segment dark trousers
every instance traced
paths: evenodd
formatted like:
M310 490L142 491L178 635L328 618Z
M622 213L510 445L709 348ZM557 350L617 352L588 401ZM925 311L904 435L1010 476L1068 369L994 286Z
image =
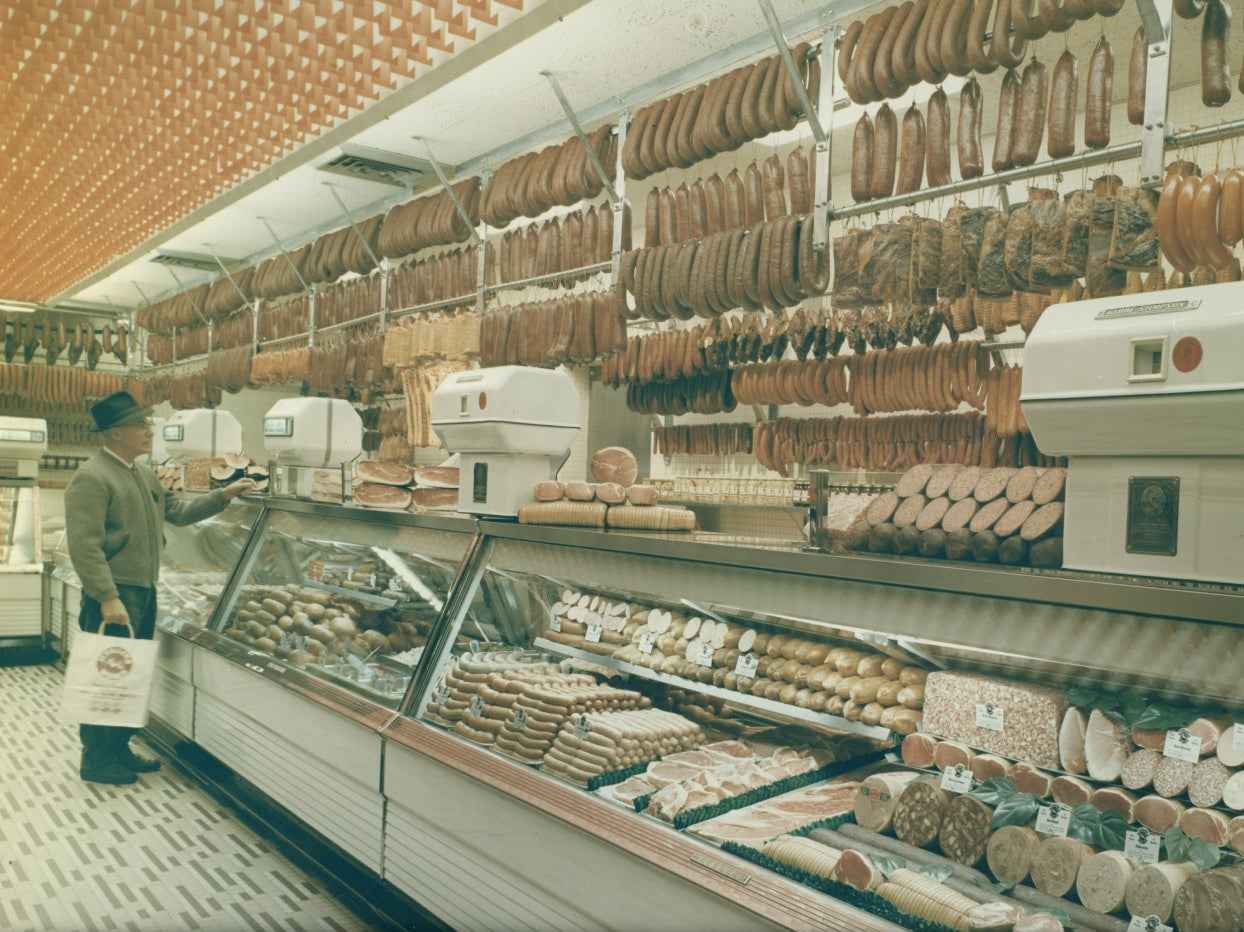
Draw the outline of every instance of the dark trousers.
M128 742L137 729L125 727L82 724L80 728L82 751L81 769L86 770L127 762L130 753ZM118 585L118 594L129 615L134 634L137 638L150 639L154 636L157 599L154 588ZM103 620L100 602L83 593L78 621L81 630L98 633ZM102 633L109 636L127 637L129 632L123 625L109 624Z

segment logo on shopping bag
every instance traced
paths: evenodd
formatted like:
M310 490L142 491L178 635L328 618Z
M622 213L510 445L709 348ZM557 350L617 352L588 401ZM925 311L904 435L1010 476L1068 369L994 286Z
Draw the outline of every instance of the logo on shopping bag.
M118 680L125 678L133 668L134 662L133 656L127 649L120 647L109 647L98 655L96 665L98 672L107 679Z

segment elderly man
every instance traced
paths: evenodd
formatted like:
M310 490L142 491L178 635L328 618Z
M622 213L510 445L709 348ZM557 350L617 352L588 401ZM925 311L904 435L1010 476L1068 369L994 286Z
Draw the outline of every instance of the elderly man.
M164 521L185 526L221 512L232 499L254 487L247 478L192 500L183 500L161 486L150 468L134 463L137 457L150 452L153 434L148 409L141 407L130 394L122 390L93 405L91 412L105 446L77 470L67 489L65 497L68 551L83 588L79 624L82 630L116 635L124 636L130 623L137 638L153 638L157 603L155 587L161 561ZM87 781L117 785L134 783L136 772L156 771L161 763L134 755L128 744L134 729L83 724L80 728L82 747L80 777Z

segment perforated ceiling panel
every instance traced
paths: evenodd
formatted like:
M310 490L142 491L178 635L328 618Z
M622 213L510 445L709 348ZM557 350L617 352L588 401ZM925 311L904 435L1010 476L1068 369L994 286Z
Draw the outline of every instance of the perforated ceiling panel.
M27 301L45 301L202 205L466 47L537 0L201 0L18 0L0 6L0 231L0 296Z

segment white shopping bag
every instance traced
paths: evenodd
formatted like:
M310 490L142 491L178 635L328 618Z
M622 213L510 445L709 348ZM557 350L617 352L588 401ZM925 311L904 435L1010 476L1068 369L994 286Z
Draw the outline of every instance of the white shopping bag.
M151 687L159 644L155 640L133 638L133 628L127 625L130 637L118 637L84 631L75 632L66 669L62 697L62 721L72 723L140 728L147 724Z

